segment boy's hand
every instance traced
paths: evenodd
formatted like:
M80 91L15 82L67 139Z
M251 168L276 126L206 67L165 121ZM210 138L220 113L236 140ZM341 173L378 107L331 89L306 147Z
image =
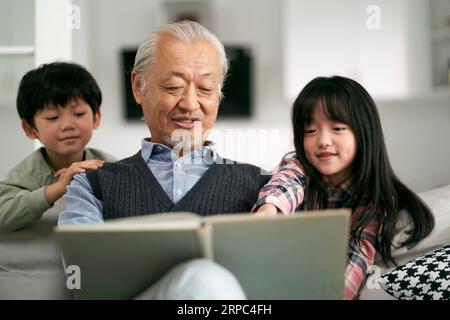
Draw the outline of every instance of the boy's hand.
M66 186L70 183L74 175L78 173L84 173L88 169L97 169L103 166L104 160L97 160L93 159L91 160L87 160L79 162L75 162L71 164L68 168L63 168L57 171L54 175L62 185Z
M63 195L66 191L66 187L70 183L72 179L74 174L86 172L87 169L97 169L103 166L104 160L92 160L87 160L79 162L75 162L71 164L68 168L63 168L54 173L54 177L58 178L57 182L46 187L45 186L44 192L47 202L51 205Z
M258 216L276 216L278 212L278 208L276 206L267 203L258 208L257 212L253 215Z

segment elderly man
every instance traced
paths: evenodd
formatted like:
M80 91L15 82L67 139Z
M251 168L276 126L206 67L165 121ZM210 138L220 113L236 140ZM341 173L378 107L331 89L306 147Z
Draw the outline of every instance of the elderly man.
M225 213L249 212L257 198L259 189L267 182L268 176L262 174L261 169L253 165L238 163L220 157L215 150L214 144L205 139L215 122L221 97L221 90L228 68L228 63L223 46L215 35L197 23L185 21L164 26L149 36L138 49L131 78L135 100L142 107L145 119L152 137L143 139L141 150L133 156L116 163L107 163L100 169L75 176L65 195L65 209L60 215L59 224L76 224L101 223L105 220L146 214L179 211L191 211L203 216ZM229 284L231 275L224 269L216 265L210 266L212 270L211 276L206 276L209 262L202 261L202 275L192 276L198 268L191 265L177 270L177 275L162 280L159 286L172 286L174 279L188 273L195 279L222 279ZM189 290L175 286L177 294L155 295L161 298L222 298L206 288L207 293L202 296L191 296ZM223 289L216 283L221 280L214 280L214 285L219 290ZM205 286L209 281L199 281ZM153 293L146 297L155 298ZM238 299L240 294L231 296Z

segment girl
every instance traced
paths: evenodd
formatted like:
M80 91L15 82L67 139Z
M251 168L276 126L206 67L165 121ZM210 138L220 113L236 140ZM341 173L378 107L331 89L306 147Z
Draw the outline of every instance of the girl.
M363 87L355 81L343 77L335 76L330 78L320 77L312 80L300 93L293 105L292 118L295 152L285 156L268 184L261 189L258 200L253 209L260 215L281 213L290 214L297 210L314 210L330 208L348 208L352 209L351 228L345 286L345 299L357 298L359 290L366 279L368 268L373 264L377 250L386 264L395 263L391 255L391 251L397 218L401 209L405 209L409 212L412 223L408 239L399 245L412 247L431 232L434 226L434 218L427 206L395 176L388 158L379 117L374 101Z

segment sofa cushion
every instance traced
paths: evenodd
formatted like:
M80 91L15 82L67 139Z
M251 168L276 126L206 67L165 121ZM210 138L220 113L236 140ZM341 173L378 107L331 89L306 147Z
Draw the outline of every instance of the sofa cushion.
M387 292L398 299L407 300L450 300L450 245L445 246L395 269L384 275L378 280L382 288Z
M58 201L55 205L44 213L41 219L29 227L25 229L9 233L0 233L0 299L68 299L72 296L70 291L66 287L66 278L62 264L61 254L53 235L53 229L56 225L59 213L62 205L62 201Z
M421 241L413 248L393 248L392 253L398 264L403 264L409 261L450 243L450 185L419 193L419 195L432 211L435 219L435 226L433 230L426 238ZM402 212L394 241L394 245L398 246L398 244L406 240L408 236L407 232L410 228L410 217L404 212Z
M410 228L410 219L408 213L404 211L400 213L400 217L396 227L396 235L394 238L394 245L392 248L392 254L398 265L403 265L410 261L422 256L450 243L450 185L445 186L422 192L418 194L431 209L435 219L435 227L431 233L414 247L410 248L398 248L397 245L407 238L407 232ZM364 300L367 299L395 299L390 295L383 290L377 280L383 275L393 270L395 267L386 266L382 261L381 256L377 255L374 265L369 271L370 273L364 286L361 290L359 298Z

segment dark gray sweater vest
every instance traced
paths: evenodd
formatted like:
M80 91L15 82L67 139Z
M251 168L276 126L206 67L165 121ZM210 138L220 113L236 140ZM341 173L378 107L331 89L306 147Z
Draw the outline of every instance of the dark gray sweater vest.
M167 212L184 211L193 212L203 216L227 213L236 213L249 212L257 199L260 188L266 184L270 177L260 168L252 165L238 163L222 158L218 158L184 197L175 205L167 195L143 159L140 151L133 156L115 163L105 163L103 167L97 170L87 171L87 177L93 190L94 196L103 202L103 216L104 220L133 216Z

